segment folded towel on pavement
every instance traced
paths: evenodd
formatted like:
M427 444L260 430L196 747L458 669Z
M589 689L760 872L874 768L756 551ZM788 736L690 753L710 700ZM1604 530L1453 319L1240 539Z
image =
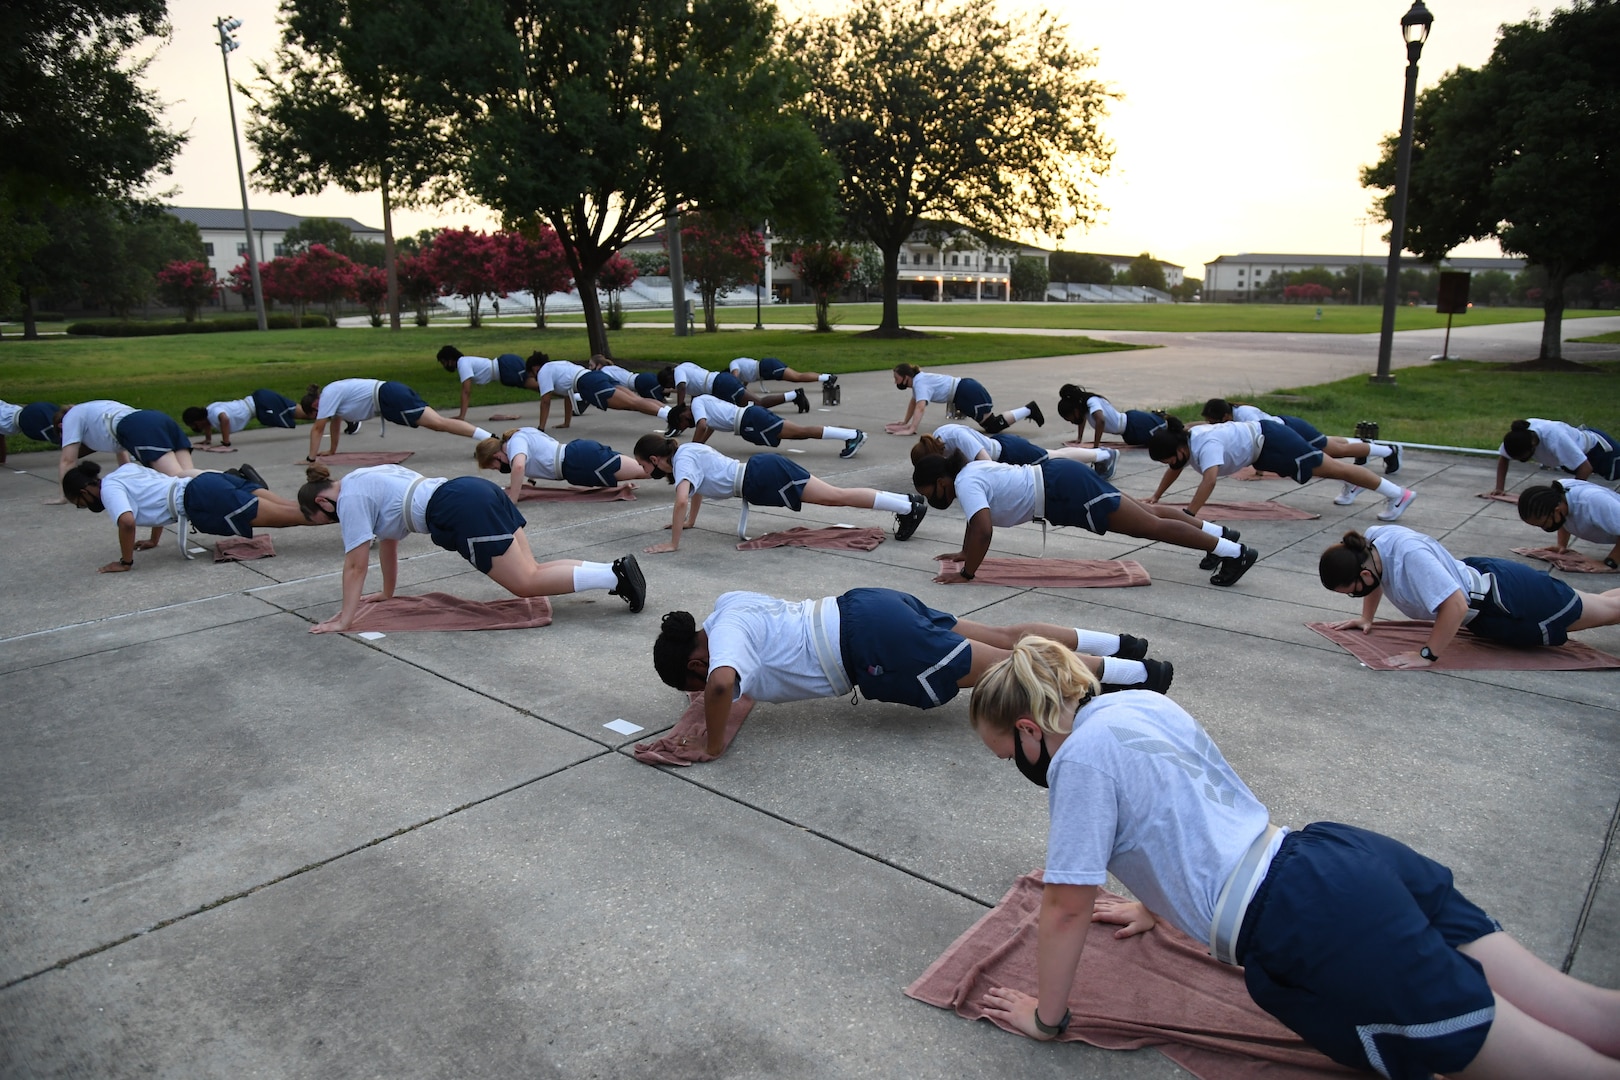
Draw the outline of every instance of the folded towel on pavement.
M237 451L237 447L229 446L201 445L194 445L191 449L195 452L224 453L233 453Z
M575 501L601 502L606 501L635 501L634 484L626 483L612 487L594 488L525 486L520 490L519 502L536 501L558 502Z
M347 632L398 632L514 629L546 626L552 622L552 607L546 597L512 598L493 601L476 601L444 593L436 592L364 602Z
M699 762L713 760L706 750L707 730L703 691L689 693L689 706L668 733L653 742L634 745L633 756L644 763L686 766ZM744 695L733 702L724 739L724 747L729 747L754 705L753 700Z
M1146 445L1133 445L1115 441L1105 440L1099 444L1103 448L1115 450L1147 450ZM1089 447L1093 445L1090 440L1069 440L1060 445L1067 447Z
M1271 501L1241 502L1223 502L1209 501L1204 504L1196 516L1203 521L1290 521L1319 519L1322 515ZM1163 503L1159 505L1185 510L1187 504Z
M1016 587L1083 588L1120 588L1151 585L1150 575L1141 564L1132 560L1037 559L1029 558L987 558L980 563L972 582L965 582L956 576L964 563L945 556L935 556L942 569L935 582L970 584L987 584Z
M1484 499L1503 502L1515 505L1519 502L1519 493L1511 492L1495 493L1491 492L1479 492L1476 497Z
M1556 647L1518 648L1476 637L1464 630L1448 645L1438 661L1425 670L1580 670L1620 668L1620 659L1573 640ZM1344 648L1368 667L1377 670L1397 670L1388 661L1394 654L1418 652L1427 641L1433 623L1391 620L1375 622L1372 630L1365 634L1357 629L1337 630L1327 623L1306 623L1307 627Z
M825 549L870 551L876 549L885 539L884 530L874 527L852 527L836 526L813 528L799 526L784 531L769 533L736 545L738 550L755 550L788 546Z
M1512 553L1536 559L1550 564L1559 570L1571 573L1585 573L1608 574L1617 572L1602 562L1572 550L1558 551L1552 548L1526 548L1511 548Z
M1085 1042L1105 1049L1136 1049L1152 1046L1202 1080L1239 1080L1246 1077L1287 1080L1355 1075L1320 1054L1251 1001L1241 969L1215 961L1206 948L1161 920L1153 930L1123 940L1115 938L1116 925L1092 923L1069 999L1073 1020L1061 1040ZM1020 877L998 905L960 936L904 993L969 1019L989 1018L981 1005L986 990L998 986L1036 993L1038 923L1043 883L1039 871Z
M271 536L265 532L251 538L235 537L221 537L217 542L214 549L214 561L248 561L275 556L275 552Z
M404 451L400 452L342 452L318 457L319 463L329 466L364 467L386 464L401 464L412 456L414 452Z
M493 413L486 419L491 422L508 421L516 421L521 419L520 414L506 413Z

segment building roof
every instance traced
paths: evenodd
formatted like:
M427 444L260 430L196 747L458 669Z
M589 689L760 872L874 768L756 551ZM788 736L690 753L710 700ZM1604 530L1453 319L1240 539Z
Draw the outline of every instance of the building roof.
M1364 261L1382 262L1387 260L1387 251L1365 256L1334 254L1284 253L1245 253L1219 256L1203 264L1208 266L1220 263L1266 263L1351 264ZM1445 267L1456 269L1484 270L1491 269L1521 269L1528 264L1525 259L1513 257L1456 257L1440 260ZM1414 256L1402 255L1402 264L1408 266L1427 266L1432 264Z
M241 208L221 209L170 206L165 209L180 220L196 224L199 229L230 231L243 227ZM286 231L309 219L308 217L270 210L250 210L254 231ZM347 217L334 217L329 219L345 226L355 233L381 234L382 230Z

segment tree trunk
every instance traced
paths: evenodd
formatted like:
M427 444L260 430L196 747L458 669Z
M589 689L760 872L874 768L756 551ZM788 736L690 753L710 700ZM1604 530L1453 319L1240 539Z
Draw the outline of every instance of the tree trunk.
M39 335L37 327L36 310L36 303L30 287L24 285L21 290L24 303L24 339L38 339Z
M391 213L390 170L386 164L381 169L380 176L384 229L384 252L387 289L386 305L389 313L390 330L397 331L402 327L398 279L396 267L396 252Z
M1565 307L1565 288L1568 272L1562 269L1555 271L1549 269L1547 287L1544 293L1543 304L1544 317L1539 360L1545 361L1557 361L1562 359L1561 344L1562 315Z
M875 336L897 336L900 330L898 314L898 264L899 242L889 246L879 246L883 257L883 280L882 317Z
M714 333L718 331L716 315L716 290L709 286L700 286L701 295L705 316L705 333Z
M546 329L545 316L545 297L543 294L535 293L535 308L537 323L537 329L542 330Z
M585 318L590 354L594 355L598 354L611 358L599 296L594 285L595 270L587 277L582 274L576 275L576 286L579 290L583 314Z
M816 298L816 333L830 333L833 329L831 325L829 316L832 299L830 293L817 293Z

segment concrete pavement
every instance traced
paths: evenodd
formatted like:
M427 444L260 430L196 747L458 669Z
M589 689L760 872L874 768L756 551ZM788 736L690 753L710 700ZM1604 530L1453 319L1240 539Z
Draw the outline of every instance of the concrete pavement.
M734 551L735 504L711 503L676 555L642 556L650 597L640 616L601 594L556 598L553 626L518 632L389 635L375 642L305 632L337 607L342 544L332 527L276 532L277 558L245 564L184 563L168 543L126 575L93 574L116 550L106 519L42 501L54 492L54 460L32 454L0 468L0 561L8 594L0 637L0 829L0 1076L889 1076L1172 1077L1182 1073L1159 1055L1029 1043L907 999L899 991L1045 853L1045 797L985 751L966 727L966 696L928 713L863 700L759 706L724 759L680 771L641 766L626 751L672 724L685 700L656 680L649 656L660 613L680 606L702 617L718 592L739 587L804 598L880 583L984 622L1042 620L1145 635L1178 672L1172 696L1202 721L1280 824L1337 818L1393 834L1453 867L1463 889L1540 956L1600 985L1620 986L1620 875L1612 849L1620 800L1620 674L1373 672L1303 627L1355 607L1317 584L1316 556L1346 528L1372 525L1379 499L1334 507L1337 483L1222 482L1222 499L1276 499L1322 517L1244 527L1264 558L1235 589L1213 589L1184 550L1062 529L1048 534L1048 555L1141 560L1155 578L1150 589L1087 591L934 585L930 557L960 545L960 513L931 513L915 540L870 552ZM1259 391L1370 370L1366 339L1199 334L1151 351L970 366L1003 406L1038 397L1053 420L1019 432L1051 445L1069 433L1052 408L1060 381L1095 382L1122 404ZM1491 461L1408 452L1400 479L1421 493L1402 523L1435 535L1458 554L1499 554L1537 538L1507 506L1474 498L1491 480ZM798 443L796 460L832 483L909 490L908 441L880 433L905 405L884 372L842 377L843 405L805 418L867 428L872 441L849 462L834 443ZM644 481L632 503L525 506L536 556L608 559L658 541L671 512L668 488ZM472 472L471 445L457 437L369 425L343 449L412 449L411 467L433 476ZM504 595L457 557L416 536L402 544L401 590ZM252 430L238 455L198 455L205 468L250 461L284 494L301 482L302 434ZM629 449L645 418L591 411L564 433ZM808 507L803 514L754 509L752 530L839 521L888 524L884 515ZM1502 327L1453 332L1453 354L1512 350L1516 327ZM1114 483L1137 496L1151 492L1160 471L1131 451ZM1040 554L1039 529L997 530L997 554ZM1438 352L1437 331L1397 337L1400 364ZM1588 644L1620 654L1620 627L1584 632ZM627 739L602 726L619 717L648 729ZM1573 582L1587 592L1620 586L1612 575ZM1620 328L1620 320L1584 320L1582 333ZM716 446L743 457L748 445L717 435Z

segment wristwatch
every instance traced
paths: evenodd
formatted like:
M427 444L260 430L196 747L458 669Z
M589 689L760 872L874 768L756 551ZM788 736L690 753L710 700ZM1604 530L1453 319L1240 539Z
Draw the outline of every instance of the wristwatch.
M975 577L975 572L964 569L959 571L960 576L967 580L973 580Z
M1425 645L1419 650L1419 656L1428 661L1433 662L1437 661L1439 657L1429 646Z
M1035 1026L1042 1034L1054 1038L1061 1036L1068 1028L1072 1019L1072 1010L1066 1009L1065 1014L1056 1025L1048 1025L1040 1018L1038 1005L1033 1014Z

